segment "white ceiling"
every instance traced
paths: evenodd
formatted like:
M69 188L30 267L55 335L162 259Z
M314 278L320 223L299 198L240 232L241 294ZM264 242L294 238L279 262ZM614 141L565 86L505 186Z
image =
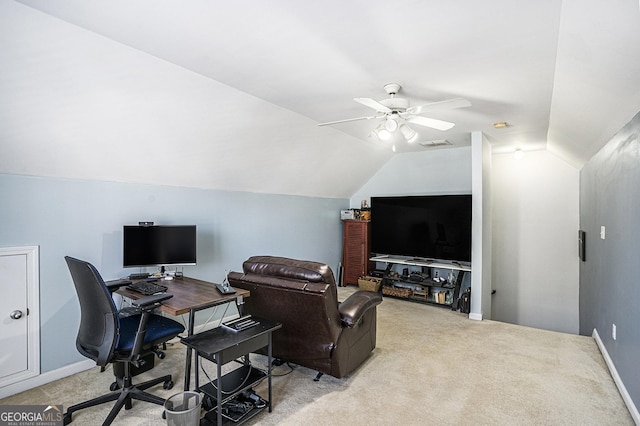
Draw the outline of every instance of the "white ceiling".
M297 1L127 0L21 0L0 4L0 135L2 143L1 172L331 197L350 197L393 155L389 147L368 138L375 123L369 120L318 127L317 123L371 115L373 111L353 101L353 97L387 98L382 86L390 81L402 84L401 94L416 104L459 97L470 100L472 107L430 113L430 117L456 122L454 129L445 132L414 126L423 141L447 139L455 147L470 145L470 131L484 131L496 151L547 149L579 168L640 109L640 14L638 0L545 0L537 1L489 0L343 1L301 2ZM399 151L409 156L414 149L398 143ZM507 121L506 129L493 129L493 122Z

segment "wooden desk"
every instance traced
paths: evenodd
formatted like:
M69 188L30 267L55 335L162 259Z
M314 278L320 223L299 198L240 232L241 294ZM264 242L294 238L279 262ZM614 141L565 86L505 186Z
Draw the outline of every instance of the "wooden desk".
M249 291L241 289L235 289L237 293L230 295L221 295L216 288L214 283L197 279L186 277L181 278L167 281L163 280L159 280L155 283L164 285L168 287L167 293L173 294L174 297L163 302L160 308L160 310L168 314L175 316L191 313L214 306L232 301L236 299L240 306L243 300L237 300L239 298L249 297ZM140 293L130 290L125 287L121 287L116 293L128 298L135 300L144 296ZM189 334L193 334L192 329Z
M235 301L237 305L239 314L242 315L243 298L250 296L250 291L242 289L236 289L236 294L223 295L216 289L215 283L187 277L166 281L158 279L157 283L168 287L167 292L174 296L163 302L159 309L173 317L189 313L188 336L192 336L194 332L196 312L215 306ZM189 390L191 367L192 350L188 346L185 370L185 383L184 390ZM140 293L130 290L125 287L121 287L115 292L124 297L135 300L145 296Z

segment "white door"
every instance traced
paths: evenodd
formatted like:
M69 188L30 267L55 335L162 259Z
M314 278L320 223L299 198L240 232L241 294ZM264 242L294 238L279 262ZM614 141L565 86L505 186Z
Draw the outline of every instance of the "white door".
M20 247L18 248L0 248L0 315L0 387L38 375L40 370L39 361L39 294L37 273L38 269L38 247Z

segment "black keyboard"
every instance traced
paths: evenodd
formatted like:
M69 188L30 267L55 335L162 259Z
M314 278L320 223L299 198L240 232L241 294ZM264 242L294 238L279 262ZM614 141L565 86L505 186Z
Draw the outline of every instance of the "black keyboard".
M144 281L138 281L131 284L126 287L129 289L135 291L144 295L152 295L158 293L166 292L168 288L167 286L143 280Z

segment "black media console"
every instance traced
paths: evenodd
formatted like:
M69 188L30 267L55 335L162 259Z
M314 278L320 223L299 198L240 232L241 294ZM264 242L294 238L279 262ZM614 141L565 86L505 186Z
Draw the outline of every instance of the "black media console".
M419 302L437 305L457 309L460 295L470 284L469 280L465 281L465 277L471 270L470 266L454 262L440 262L424 259L410 257L388 256L377 256L369 259L374 262L386 263L381 285L383 295Z

